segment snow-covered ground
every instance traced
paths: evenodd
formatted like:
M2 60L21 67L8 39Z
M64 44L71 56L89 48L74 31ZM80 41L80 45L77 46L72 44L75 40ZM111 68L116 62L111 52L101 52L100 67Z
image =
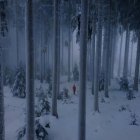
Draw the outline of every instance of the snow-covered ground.
M87 102L86 125L86 139L89 140L140 140L140 111L139 107L140 101L140 93L135 93L136 98L132 100L126 100L126 93L118 90L118 87L113 86L110 90L110 99L103 101L101 100L103 96L101 92L100 95L101 97L99 101L100 103L100 113L94 113L93 111L94 97L91 93L91 85L89 82L87 85ZM70 99L66 102L62 101L58 101L58 112L59 118L57 119L53 117L49 116L50 122L50 128L48 132L49 134L49 140L78 140L78 110L79 92L75 95L72 94L72 87L73 83L68 84L61 82L61 89L68 86L69 90ZM5 105L6 135L6 140L16 140L16 132L19 127L23 126L25 119L25 99L21 99L13 97L11 93L9 88L6 87L4 91L5 93ZM132 120L131 115L136 113L137 125L130 125ZM122 105L126 110L121 111ZM50 100L51 103L51 99Z

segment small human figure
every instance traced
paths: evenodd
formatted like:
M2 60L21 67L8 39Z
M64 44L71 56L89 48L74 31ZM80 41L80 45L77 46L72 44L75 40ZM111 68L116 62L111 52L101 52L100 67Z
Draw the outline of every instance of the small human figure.
M73 88L73 93L75 96L76 90L76 85L74 83Z

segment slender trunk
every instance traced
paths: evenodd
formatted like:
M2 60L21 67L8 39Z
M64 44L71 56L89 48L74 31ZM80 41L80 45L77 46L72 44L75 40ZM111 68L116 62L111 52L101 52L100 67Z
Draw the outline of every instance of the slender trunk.
M58 117L57 108L57 98L58 92L57 94L58 90L58 62L59 64L58 59L58 54L60 45L59 42L60 44L59 37L59 32L60 34L59 29L59 0L54 0L54 47L53 49L54 53L53 58L54 56L53 69L53 85L52 83L53 88L52 103L52 115Z
M126 38L125 49L124 62L123 75L124 78L127 78L128 74L128 64L129 50L129 42L130 36L129 25L127 25Z
M4 117L4 100L3 85L3 54L2 56L3 52L2 54L2 48L0 48L0 140L5 140L5 132Z
M113 28L111 22L110 24L111 28L110 29L110 40L109 44L110 42L109 47L109 51L108 49L109 53L108 52L109 60L109 64L108 71L109 81L109 85L111 85L111 69L112 65L111 67L112 62L111 64L112 56L112 48L113 34Z
M95 70L95 88L94 103L94 111L100 112L99 111L99 105L98 101L99 85L99 77L101 70L101 52L102 40L101 42L102 36L102 0L98 0L98 19L97 34L97 40L96 55L96 62L95 67L96 65Z
M17 0L15 0L15 15L16 19L15 17L15 22L16 26L15 24L16 34L16 47L17 59L16 57L17 61L17 68L19 64L19 50L18 37L18 12L17 8L18 8Z
M80 37L80 89L79 106L79 135L78 140L85 140L86 124L86 63L87 47L87 31L88 25L87 27L88 21L88 0L81 0L81 20Z
M138 84L139 74L140 60L140 33L138 33L138 38L137 51L136 60L135 71L134 84L134 90L138 91Z
M107 5L106 8L106 13L107 19L105 23L105 37L106 43L104 44L105 46L105 61L106 59L105 64L105 97L108 98L109 96L109 92L108 94L109 90L108 92L109 88L108 90L109 86L109 71L110 65L109 67L110 61L109 63L110 59L109 56L110 50L109 52L110 48L110 34L111 30L110 23L110 0L107 0L106 5Z
M131 51L130 62L130 77L132 73L132 68L133 56L133 52L134 42L132 41Z
M32 13L33 8L33 4L32 0L28 0L26 3L26 21L26 44L27 42L26 47L26 86L27 102L27 123L26 121L27 129L27 140L34 140L34 51L33 34L33 11Z
M71 65L70 67L71 63L71 60L70 62L71 58L71 1L69 0L69 20L68 33L68 82L70 82L70 73Z
M63 76L64 72L64 63L63 58L64 60L63 56L64 52L63 54L64 50L64 39L63 41L64 37L63 33L64 35L63 30L63 24L64 26L63 19L63 11L64 5L63 0L61 2L61 13L60 17L61 27L61 73Z
M92 94L94 94L94 92L95 86L94 88L95 80L95 44L96 30L96 17L95 19L96 14L94 14L93 26L93 30L92 41L92 66L91 64L92 68Z
M40 25L40 75L41 73L40 78L42 84L43 80L43 42L42 44L43 40L43 32L42 34L43 30L41 22ZM40 21L42 19L41 16L41 12L40 15Z
M73 55L74 57L73 52L73 46L74 48L73 43L73 31L72 34L72 39L71 43L72 41L71 50L71 60L72 72L73 70L73 59L74 61Z
M115 77L114 76L114 71L115 57L116 48L117 44L116 46L117 34L117 25L115 25L114 28L113 33L113 37L112 48L112 52L111 65L111 78Z
M120 78L121 74L121 62L122 50L123 37L123 32L121 30L121 36L120 47L119 54L119 58L118 71L118 75Z
M45 72L45 58L46 60L45 56L46 54L44 50L44 81L45 79L45 75L46 77Z
M104 28L103 41L103 47L102 58L102 62L101 71L104 75L105 69L105 53L106 49L105 51L106 47L105 46L106 42L105 31L107 29Z
M58 80L57 83L57 95L59 95L60 91L60 21L58 18L58 31L57 36L58 34L57 39L58 37L57 51L57 57L58 61L57 66L57 77L58 75L57 80ZM60 15L59 14L59 16L60 16Z

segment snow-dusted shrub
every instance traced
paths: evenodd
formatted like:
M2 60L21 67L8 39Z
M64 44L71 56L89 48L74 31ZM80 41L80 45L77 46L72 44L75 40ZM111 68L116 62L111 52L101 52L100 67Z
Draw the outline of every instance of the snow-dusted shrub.
M26 88L25 87L26 83L24 82L26 82L25 77L25 71L23 67L23 66L20 65L16 72L15 80L11 90L14 97L15 96L22 98L25 98L26 96L26 90L25 92Z
M17 140L22 140L24 137L26 133L26 127L25 126L21 128L20 128L17 133L18 133L17 136Z
M104 74L102 72L101 75L99 77L99 91L105 90L104 89Z
M47 92L46 94L41 86L38 90L37 88L36 98L35 113L37 117L41 117L39 116L49 114L50 110L50 106L47 96Z
M131 90L130 88L126 94L127 99L130 100L134 99L135 98L133 92L132 88Z
M138 124L137 115L135 113L131 113L131 120L130 125L140 125Z
M14 81L14 75L13 77L14 73L11 69L10 69L7 67L5 67L4 71L4 75L3 82L4 80L4 85L9 86L11 87Z
M127 78L121 77L119 82L120 88L120 90L128 90L129 88L129 83Z
M64 88L63 91L60 92L57 97L58 100L64 100L69 98L69 96L68 92L69 92L67 88Z
M47 134L48 136L47 128L50 128L50 126L49 122L45 122L44 124L40 123L40 120L39 119L35 121L35 135L37 139L38 140L47 140ZM17 140L23 140L25 138L26 132L26 126L25 126L21 128L20 128L17 133Z
M73 79L74 81L78 81L79 79L79 73L78 66L79 65L75 64L73 70Z
M51 83L52 79L52 71L49 69L48 68L46 75L46 81L47 83Z
M119 110L120 112L128 110L127 109L127 107L123 105L121 106L120 106Z
M46 140L46 135L47 137L48 133L46 129L46 128L50 128L50 124L48 123L44 125L46 126L44 126L38 121L37 120L35 127L35 133L38 140Z
M49 97L52 97L52 83L50 81L49 86L47 91L47 95L49 95Z

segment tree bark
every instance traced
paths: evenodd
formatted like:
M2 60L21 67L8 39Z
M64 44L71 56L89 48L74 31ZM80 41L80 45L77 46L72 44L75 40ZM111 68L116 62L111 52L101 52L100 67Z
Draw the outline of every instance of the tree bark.
M96 16L95 18L96 14L94 14L93 25L92 29L93 28L92 42L92 93L94 96L95 85L94 87L95 81L95 48L96 48L95 44L96 30Z
M16 35L16 47L17 59L16 57L17 61L17 69L19 65L19 50L18 37L18 9L17 11L18 7L18 3L17 5L18 0L15 0L15 21Z
M78 140L85 140L86 135L85 133L86 125L85 127L86 121L86 61L87 57L86 59L87 51L87 31L88 25L87 27L88 19L88 0L81 0L81 7L82 11L81 16L81 20L80 37L80 89L79 106L79 135Z
M132 69L133 57L133 52L134 48L133 50L134 46L134 42L132 41L131 51L130 62L130 76L132 76Z
M121 28L121 36L120 47L119 54L119 58L118 71L118 75L120 78L121 74L121 62L122 50L123 37L123 32Z
M106 0L106 6L107 4L106 9L106 13L107 19L105 23L105 37L106 43L104 44L105 46L105 61L106 59L105 64L105 97L108 98L109 96L109 92L108 94L109 90L108 92L109 84L109 71L110 65L109 67L110 61L109 63L110 59L109 56L110 50L109 52L110 48L110 34L111 30L110 25L110 0Z
M70 76L71 62L71 1L69 0L69 4L68 2L69 6L69 20L68 33L68 82L70 82Z
M59 0L54 0L54 47L53 49L54 53L53 57L54 55L53 70L53 82L52 84L53 88L52 103L52 115L58 118L57 107L57 98L58 92L57 94L58 90L58 62L59 64L58 58L58 54L60 45L59 42L60 44L59 38L60 40L59 21Z
M0 140L5 140L5 127L4 123L5 125L4 121L5 123L4 118L4 99L3 84L3 54L2 56L3 52L2 54L2 48L0 48Z
M124 61L123 75L124 78L126 79L128 75L128 64L129 50L129 44L130 36L129 25L127 25L126 36L125 50Z
M99 111L99 105L98 101L99 85L99 78L101 71L101 54L102 38L102 0L98 0L98 18L97 33L97 39L96 54L96 58L95 67L96 65L95 70L95 88L94 103L94 111L100 112Z
M28 0L26 3L26 21L25 25L26 29L26 84L27 106L27 121L26 123L27 127L26 131L27 135L27 140L34 140L34 109L34 50L33 33L33 11L32 13L33 8L33 4L32 0Z
M140 33L138 33L138 38L137 51L136 60L135 71L134 84L134 90L138 91L138 83L139 79L138 81L139 77L139 73L140 59Z

